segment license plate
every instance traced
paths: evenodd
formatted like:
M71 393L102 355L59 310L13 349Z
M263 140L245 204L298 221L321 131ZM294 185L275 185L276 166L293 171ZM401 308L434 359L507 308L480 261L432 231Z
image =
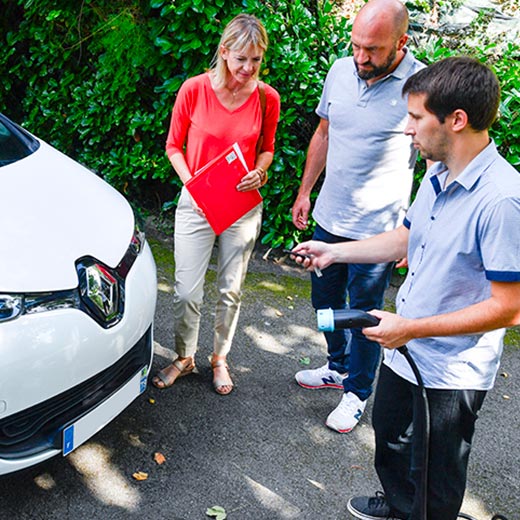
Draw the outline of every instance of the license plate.
M147 378L148 368L144 367L138 373L113 395L86 415L63 430L63 456L67 455L82 444L105 426L121 412L139 395L145 391Z

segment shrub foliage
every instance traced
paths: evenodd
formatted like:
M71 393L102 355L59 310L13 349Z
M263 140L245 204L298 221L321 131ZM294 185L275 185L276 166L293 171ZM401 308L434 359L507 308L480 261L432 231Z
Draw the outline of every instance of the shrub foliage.
M164 154L164 144L172 105L179 87L186 78L202 72L209 67L224 25L239 12L255 13L265 24L271 41L262 73L264 79L281 93L282 116L277 137L277 149L268 184L264 189L265 205L262 241L274 247L290 247L301 237L291 223L290 210L298 188L308 144L317 123L314 112L325 76L333 61L349 51L349 21L332 8L338 3L327 0L174 0L92 0L52 3L41 0L0 0L4 14L1 21L3 46L0 63L4 87L0 92L0 110L13 119L97 172L117 188L142 205L170 212L181 185ZM413 51L427 63L448 55L466 53L492 64L501 80L503 92L500 117L493 129L493 135L503 153L514 166L520 168L520 48L512 42L498 53L496 43L483 39L477 46L468 35L467 41L447 42L435 35L417 40ZM477 34L485 20L480 18L473 29ZM424 171L419 164L417 180Z

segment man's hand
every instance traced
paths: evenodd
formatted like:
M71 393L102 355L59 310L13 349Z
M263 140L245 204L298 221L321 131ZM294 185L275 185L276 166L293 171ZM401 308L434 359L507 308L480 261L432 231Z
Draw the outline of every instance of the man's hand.
M399 269L400 268L408 268L408 260L407 256L396 261L396 263L395 268Z
M302 197L298 196L292 208L292 219L293 223L297 229L302 230L306 229L308 224L308 217L310 210L311 205L309 197Z
M364 328L362 330L363 334L369 339L377 342L386 348L391 349L399 348L404 345L414 337L409 333L411 320L402 317L396 314L378 310L373 310L369 313L381 319L380 323L377 326Z
M295 257L295 259L298 263L302 263L309 271L316 269L314 268L322 269L336 262L335 257L332 252L331 244L326 243L324 242L312 240L299 244L293 249L294 253L299 253L306 256L308 258Z

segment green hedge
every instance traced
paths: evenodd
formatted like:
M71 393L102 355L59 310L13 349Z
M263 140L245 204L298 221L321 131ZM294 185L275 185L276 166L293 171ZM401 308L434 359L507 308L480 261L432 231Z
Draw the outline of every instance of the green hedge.
M298 188L308 143L317 123L314 112L326 73L335 59L349 51L349 24L332 10L335 2L324 0L212 0L129 0L60 2L57 8L42 0L2 0L2 52L0 62L4 87L0 92L0 110L61 150L87 165L141 206L171 213L180 184L164 154L164 145L171 109L179 86L188 77L204 71L210 63L224 25L240 11L254 13L265 23L271 42L263 72L264 78L281 93L282 116L277 137L277 149L268 184L264 189L265 205L262 241L268 245L290 247L302 237L291 224L290 210ZM520 138L519 47L512 44L498 55L491 41L478 46L447 45L436 37L418 45L413 51L426 62L460 52L470 53L493 64L503 86L502 116L492 131L502 153L518 168L520 164ZM423 174L419 164L417 179Z

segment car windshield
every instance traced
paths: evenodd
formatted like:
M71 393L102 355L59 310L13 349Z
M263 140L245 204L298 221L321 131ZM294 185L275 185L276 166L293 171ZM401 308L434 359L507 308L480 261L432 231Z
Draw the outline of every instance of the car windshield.
M12 122L4 115L0 114L0 167L13 163L31 154L38 149L39 143L36 139L20 127Z

